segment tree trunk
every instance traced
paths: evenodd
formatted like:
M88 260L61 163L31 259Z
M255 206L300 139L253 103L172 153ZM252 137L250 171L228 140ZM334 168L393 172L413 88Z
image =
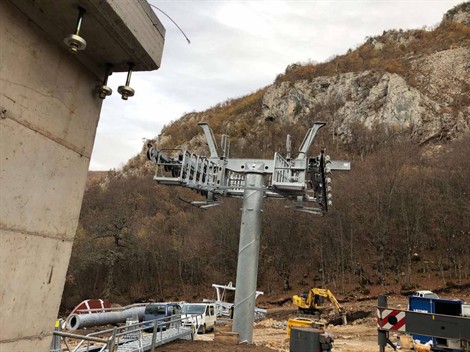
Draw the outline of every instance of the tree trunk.
M110 298L113 286L114 278L114 273L116 260L116 256L114 252L110 252L109 262L108 267L108 272L106 280L106 282L104 290L104 298L109 300Z

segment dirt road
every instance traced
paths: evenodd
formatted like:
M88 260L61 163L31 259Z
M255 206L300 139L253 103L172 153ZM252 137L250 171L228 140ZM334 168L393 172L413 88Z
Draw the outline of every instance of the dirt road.
M160 352L184 351L191 352L207 351L208 352L224 352L235 351L258 352L289 351L289 341L286 335L286 329L279 327L275 327L275 322L269 320L262 323L258 323L254 330L253 340L254 338L254 345L230 345L214 342L214 334L198 335L195 341L177 341L158 348ZM378 351L377 340L377 332L374 318L363 319L359 324L344 326L335 326L327 328L327 332L335 335L334 344L334 351L343 352L355 352ZM271 327L265 326L273 322Z

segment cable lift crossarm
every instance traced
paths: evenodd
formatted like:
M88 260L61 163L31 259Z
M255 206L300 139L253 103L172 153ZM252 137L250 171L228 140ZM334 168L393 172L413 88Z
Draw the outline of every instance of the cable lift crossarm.
M209 150L209 156L200 156L190 152L179 149L158 149L150 144L147 154L149 159L157 164L154 180L161 184L176 185L191 188L206 197L206 201L188 202L201 208L206 208L219 203L207 198L208 194L242 198L245 191L251 188L246 186L246 174L248 165L260 163L264 165L262 172L266 177L266 182L261 189L265 197L276 198L288 198L296 200L296 205L289 208L314 214L322 214L327 211L328 203L332 203L329 183L330 179L326 174L326 170L346 170L350 170L350 163L345 161L330 161L328 156L321 154L315 157L306 157L317 131L326 124L322 122L315 122L305 135L296 158L291 158L290 136L287 137L286 145L287 151L286 158L279 153L275 153L273 159L246 159L228 157L229 145L229 139L227 135L222 136L222 150L220 154L212 131L206 122L197 123L203 130ZM316 202L319 206L305 207L303 202Z

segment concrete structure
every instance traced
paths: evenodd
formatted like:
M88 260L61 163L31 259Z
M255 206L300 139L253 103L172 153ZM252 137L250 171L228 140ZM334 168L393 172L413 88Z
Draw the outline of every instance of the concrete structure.
M164 42L164 28L145 0L123 1L101 0L1 0L0 5L0 276L0 351L48 351L59 307L77 223L102 102L95 88L102 84L107 64L113 64L113 71L127 71L129 62L135 63L134 70L153 70L159 68ZM80 34L87 42L86 49L71 54L62 40L75 32L79 6L86 11L81 24ZM115 95L118 87L112 87Z

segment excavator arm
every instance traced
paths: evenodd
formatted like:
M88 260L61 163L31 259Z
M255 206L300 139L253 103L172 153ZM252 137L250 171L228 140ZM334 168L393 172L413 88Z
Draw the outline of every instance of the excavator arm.
M325 291L326 296L337 310L341 316L343 320L343 325L347 325L347 319L346 314L343 308L329 289Z
M343 312L343 308L342 307L339 303L335 297L331 292L332 291L328 290L326 291L327 297L336 309L341 313Z

